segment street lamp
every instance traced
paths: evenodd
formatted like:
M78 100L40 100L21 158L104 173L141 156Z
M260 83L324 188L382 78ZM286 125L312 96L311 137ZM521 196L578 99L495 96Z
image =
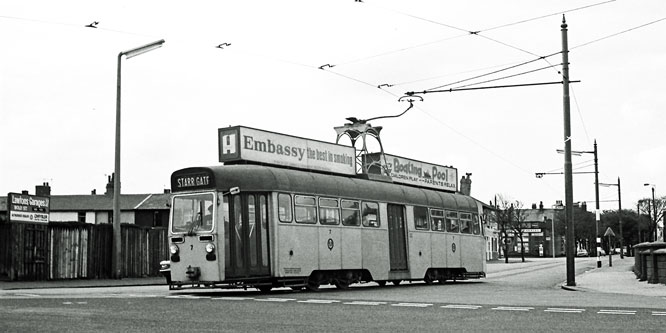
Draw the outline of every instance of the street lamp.
M653 236L655 242L657 239L657 229L656 225L657 221L657 214L655 202L655 191L656 185L648 183L645 183L644 186L651 186L652 198L652 207L654 218L654 220L651 215L650 218L652 221L654 227L654 231Z
M585 153L594 154L595 180L595 200L596 204L595 219L596 223L595 224L596 252L597 250L597 268L601 267L600 249L601 250L600 246L601 240L599 236L600 207L599 204L599 192L598 169L597 146L596 138L594 144L594 151L570 151L570 154L573 155L580 156ZM564 153L564 151L558 149L557 152L560 153Z
M618 214L620 238L620 258L624 260L623 247L623 235L621 205L621 190L620 179L618 176L617 184L612 184L600 183L597 185L606 187L613 186L617 186L618 188Z
M119 279L122 277L121 270L121 259L122 255L121 250L121 228L120 224L121 220L120 203L120 146L121 142L120 138L121 114L121 61L123 56L129 59L160 47L166 42L162 38L161 40L136 48L118 53L117 72L117 83L115 137L115 166L113 179L114 181L113 207L113 254L112 258L113 274L114 278Z

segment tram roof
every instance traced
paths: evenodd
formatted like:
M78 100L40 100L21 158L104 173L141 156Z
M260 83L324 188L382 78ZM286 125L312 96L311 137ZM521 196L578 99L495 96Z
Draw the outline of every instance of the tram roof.
M239 187L241 191L275 191L294 192L300 194L362 199L395 203L401 203L473 212L478 212L476 202L473 198L460 194L433 190L386 182L370 180L346 176L328 174L267 166L245 164L243 165L223 165L207 167L197 167L178 170L172 174L172 179L178 175L202 172L213 175L211 186L219 190L228 190L233 187Z

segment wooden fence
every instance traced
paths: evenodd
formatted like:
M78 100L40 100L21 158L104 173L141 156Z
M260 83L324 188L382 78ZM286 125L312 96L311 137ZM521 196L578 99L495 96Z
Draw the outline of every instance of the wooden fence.
M41 224L11 222L0 224L0 278L12 280L23 280L92 279L112 277L112 263L113 229L111 224L95 225L75 222L67 223L62 222ZM135 225L123 224L121 228L122 242L122 262L121 273L123 277L159 276L159 261L167 259L167 228L152 228Z

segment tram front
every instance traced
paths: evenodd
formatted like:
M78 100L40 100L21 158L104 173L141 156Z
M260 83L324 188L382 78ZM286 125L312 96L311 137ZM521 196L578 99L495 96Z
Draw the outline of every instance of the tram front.
M177 171L172 176L172 189L174 193L171 201L169 231L169 256L171 263L171 285L179 287L184 285L205 286L214 286L224 280L224 255L219 249L224 246L223 237L219 237L218 231L224 230L218 226L220 218L217 216L224 211L221 204L223 194L216 191L214 178L212 172L204 168L191 168Z

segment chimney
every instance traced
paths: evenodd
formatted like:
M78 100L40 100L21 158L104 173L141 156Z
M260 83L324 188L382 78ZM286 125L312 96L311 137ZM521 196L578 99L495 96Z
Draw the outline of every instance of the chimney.
M170 194L171 192L171 190L169 189L164 189L164 194Z
M543 202L544 201L540 201L539 206L539 210L543 210L544 209Z
M460 192L464 195L471 195L471 182L472 184L471 177L472 173L466 173L466 176L463 176L460 181Z
M105 195L112 196L113 196L114 192L114 176L113 174L110 176L108 176L108 181L106 187Z
M51 190L50 186L48 182L45 182L41 185L37 185L35 188L35 192L37 196L50 196L51 194Z
M22 190L21 194L25 195L29 195L29 191L27 190Z
M96 189L94 189L91 191L91 195L96 195Z
M536 203L533 203L532 205L532 209L536 209L537 207Z
M587 211L587 205L585 201L581 203L581 208L583 211Z

